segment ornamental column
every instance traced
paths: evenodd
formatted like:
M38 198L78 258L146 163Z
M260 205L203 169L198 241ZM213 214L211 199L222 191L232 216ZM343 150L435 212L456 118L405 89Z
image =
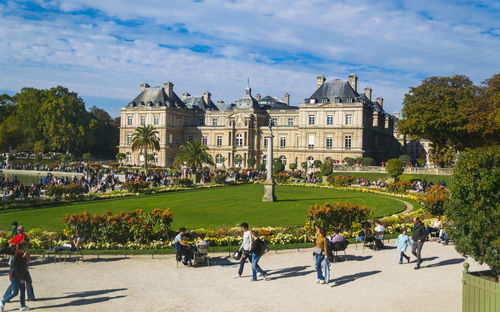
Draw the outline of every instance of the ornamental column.
M272 202L276 201L275 192L275 185L273 177L273 139L274 137L272 133L272 121L270 121L269 127L270 131L270 135L265 137L268 139L268 145L267 162L266 166L267 174L266 180L264 186L264 195L262 199L263 202Z

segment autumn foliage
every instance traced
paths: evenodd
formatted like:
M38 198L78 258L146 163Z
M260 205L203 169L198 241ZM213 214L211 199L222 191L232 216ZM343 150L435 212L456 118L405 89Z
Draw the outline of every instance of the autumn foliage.
M312 227L319 226L323 228L328 232L332 231L334 229L338 229L341 231L349 231L354 223L361 223L369 219L372 215L372 209L365 206L360 207L356 204L352 204L347 201L344 203L338 202L331 204L327 202L323 205L316 204L310 207L307 212L307 216L308 222Z

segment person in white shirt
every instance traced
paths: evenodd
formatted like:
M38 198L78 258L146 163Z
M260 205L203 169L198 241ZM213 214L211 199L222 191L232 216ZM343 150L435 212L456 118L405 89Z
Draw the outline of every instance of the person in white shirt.
M241 228L243 231L243 241L239 249L240 252L242 252L242 255L238 272L234 277L237 278L241 277L241 275L243 271L244 265L246 261L251 259L250 255L250 251L252 248L252 237L251 232L249 229L248 223L244 222L241 224Z
M440 216L438 215L434 221L431 226L428 226L426 232L428 237L430 233L437 232L441 229L442 229L442 221L440 220Z
M375 223L374 236L375 242L377 249L382 249L384 248L383 239L385 231L384 225L383 227L378 219L374 222Z

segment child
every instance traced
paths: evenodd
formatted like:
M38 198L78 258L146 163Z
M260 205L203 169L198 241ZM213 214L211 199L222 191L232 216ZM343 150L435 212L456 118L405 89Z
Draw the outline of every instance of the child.
M408 262L409 264L410 260L410 257L405 254L405 252L408 246L408 244L412 245L412 244L409 238L406 234L407 230L405 228L401 229L401 234L398 236L396 244L397 244L397 249L400 253L400 257L399 264L402 264L403 258L404 257Z

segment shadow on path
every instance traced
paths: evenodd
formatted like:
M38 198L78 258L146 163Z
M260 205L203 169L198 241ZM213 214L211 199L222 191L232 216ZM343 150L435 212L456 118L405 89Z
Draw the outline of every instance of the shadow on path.
M283 278L302 276L315 272L316 271L312 269L310 270L305 270L311 267L309 266L297 266L295 267L291 267L278 270L270 270L268 271L268 275L272 281L273 280Z
M210 257L210 260L211 266L227 266L238 265L239 263L239 261L231 261L232 258L229 256L223 257L220 256L216 257Z
M120 288L116 289L109 289L97 290L78 292L74 292L64 293L69 295L59 297L55 297L39 298L38 297L36 301L45 301L61 299L76 298L84 298L94 296L102 295L114 292L123 291L128 290L128 288Z
M335 285L330 286L332 287L336 287L356 280L364 277L369 276L383 272L380 270L375 270L373 271L369 271L357 273L340 277L336 279L331 280L331 282L335 282Z
M443 266L447 265L451 265L458 264L464 262L464 259L462 258L452 258L454 259L449 259L441 261L437 263L431 264L424 267L426 268L430 268Z
M48 309L64 307L79 306L87 305L104 302L114 299L117 299L127 297L123 295L122 296L108 297L103 297L84 299L80 299L64 303L52 305L40 307L34 307L29 310Z
M365 256L349 255L348 253L347 257L347 261L363 261L371 259L374 256L370 255ZM342 260L340 261L335 261L338 262L345 262L344 260L344 256L339 254L338 257Z

